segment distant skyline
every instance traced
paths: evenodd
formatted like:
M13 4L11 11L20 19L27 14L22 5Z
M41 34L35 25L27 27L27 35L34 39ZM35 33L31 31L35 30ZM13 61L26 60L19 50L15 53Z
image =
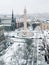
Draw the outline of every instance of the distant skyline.
M23 14L24 7L26 6L27 12L28 14L37 13L49 13L49 0L0 0L0 14L11 14L13 8L14 14Z

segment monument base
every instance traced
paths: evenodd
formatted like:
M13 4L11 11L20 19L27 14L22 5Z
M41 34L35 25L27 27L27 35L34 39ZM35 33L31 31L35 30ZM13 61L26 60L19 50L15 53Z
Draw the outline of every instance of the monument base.
M21 35L28 37L34 36L32 35L34 34L30 31L23 31L23 34Z

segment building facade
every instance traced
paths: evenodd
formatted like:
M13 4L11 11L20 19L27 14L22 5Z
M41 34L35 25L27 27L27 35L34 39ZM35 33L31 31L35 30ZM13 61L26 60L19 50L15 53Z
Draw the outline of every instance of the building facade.
M41 23L40 26L41 30L49 30L49 23L45 22L47 23Z

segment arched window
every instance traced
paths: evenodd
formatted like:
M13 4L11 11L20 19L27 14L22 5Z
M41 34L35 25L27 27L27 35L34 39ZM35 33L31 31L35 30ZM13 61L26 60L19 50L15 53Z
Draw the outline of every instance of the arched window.
M45 24L44 26L44 31L45 29Z
M47 28L48 30L48 25Z

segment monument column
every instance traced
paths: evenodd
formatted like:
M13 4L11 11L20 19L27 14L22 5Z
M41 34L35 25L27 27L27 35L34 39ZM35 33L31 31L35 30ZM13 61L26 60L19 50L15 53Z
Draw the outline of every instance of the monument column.
M27 31L27 18L26 14L27 12L25 7L24 12L24 33L28 32Z

